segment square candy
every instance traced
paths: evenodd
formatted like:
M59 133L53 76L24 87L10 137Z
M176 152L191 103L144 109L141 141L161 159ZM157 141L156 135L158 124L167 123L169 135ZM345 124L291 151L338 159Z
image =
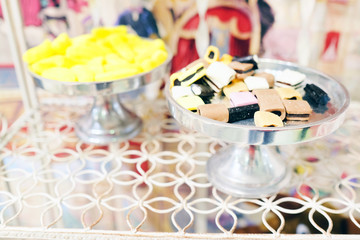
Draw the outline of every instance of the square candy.
M201 105L205 104L203 100L200 97L196 96L184 96L177 99L176 100L178 104L187 109L191 111L193 111L197 110L198 106Z
M244 106L253 104L257 104L258 102L257 98L251 93L249 92L234 92L230 94L230 100L232 107Z
M243 81L235 79L235 80L232 81L232 83L224 87L223 90L224 93L227 98L230 98L230 94L234 92L248 92L248 89L246 85Z
M260 111L265 111L274 113L280 116L281 120L285 119L286 114L285 113L285 109L282 101L279 95L275 89L259 89L253 91L253 94L257 97L259 106L260 107Z
M283 70L285 71L279 72L281 73L276 76L276 81L280 83L291 86L295 86L299 84L305 80L306 76L306 75L296 71L288 69Z
M249 76L247 77L246 77L244 81L247 86L250 92L251 91L257 89L269 89L269 85L266 79L262 77Z
M288 120L301 121L305 121L309 120L310 114L312 113L312 109L308 102L303 100L283 100L283 102L286 112L286 119Z
M235 77L236 72L231 68L225 64L221 62L214 62L210 64L206 70L206 74L209 79L216 87L220 89L229 84Z

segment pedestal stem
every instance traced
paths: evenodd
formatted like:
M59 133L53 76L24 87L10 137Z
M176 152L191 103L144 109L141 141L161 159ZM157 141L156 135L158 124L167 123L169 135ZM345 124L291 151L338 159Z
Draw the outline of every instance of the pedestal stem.
M96 96L91 110L83 116L80 119L76 124L76 132L79 138L85 142L103 145L112 142L129 139L137 135L141 131L142 125L141 119L135 114L124 107L120 101L118 95L114 94L109 96Z
M207 170L209 181L218 189L233 196L255 198L267 196L278 192L289 180L290 173L288 171L287 166L279 151L277 151L276 147L251 145L237 145L233 144L221 150L210 158L207 163Z

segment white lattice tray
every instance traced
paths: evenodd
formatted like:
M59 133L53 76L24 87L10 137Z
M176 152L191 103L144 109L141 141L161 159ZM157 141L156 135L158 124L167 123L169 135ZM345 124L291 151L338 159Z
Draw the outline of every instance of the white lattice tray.
M73 130L73 123L81 113L75 104L45 104L38 110L26 113L11 125L4 117L0 117L0 154L1 158L0 183L0 236L12 238L99 239L163 237L172 238L186 237L203 239L210 238L272 239L277 236L286 239L305 239L303 235L291 235L299 232L311 234L305 238L314 239L328 237L335 239L357 238L357 235L337 235L346 233L354 234L360 232L359 212L360 164L360 145L359 141L360 105L352 103L343 126L335 133L323 139L307 143L282 147L293 170L290 184L276 196L260 199L243 199L231 197L218 191L208 182L205 170L206 160L215 152L227 144L181 128L168 114L165 100L161 98L151 103L140 101L135 105L135 111L144 119L144 130L139 136L131 140L100 147L86 144L78 140ZM87 107L81 107L85 112Z

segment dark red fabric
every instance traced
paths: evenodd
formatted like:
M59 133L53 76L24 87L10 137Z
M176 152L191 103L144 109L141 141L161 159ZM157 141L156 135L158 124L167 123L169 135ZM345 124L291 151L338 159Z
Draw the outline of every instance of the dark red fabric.
M227 7L216 7L208 10L206 16L215 16L219 18L221 22L227 22L235 16L237 20L237 24L239 32L244 33L250 33L252 27L251 22L249 16L245 12L240 9L236 9ZM172 63L172 72L176 72L190 63L195 60L199 58L196 50L195 43L195 39L187 39L179 38L178 43L177 53L174 57ZM230 36L229 45L229 54L236 56L245 56L249 54L250 39L241 40L234 37L235 36ZM196 30L199 23L199 18L197 14L184 25L184 29L191 30Z

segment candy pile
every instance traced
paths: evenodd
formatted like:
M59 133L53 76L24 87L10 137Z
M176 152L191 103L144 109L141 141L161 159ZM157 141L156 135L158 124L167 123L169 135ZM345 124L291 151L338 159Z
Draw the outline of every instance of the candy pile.
M170 85L172 96L180 105L189 110L196 112L202 116L219 121L231 123L246 119L253 118L256 126L263 127L280 127L284 126L284 122L287 124L296 124L308 121L313 110L312 106L326 106L330 98L323 90L314 84L307 83L304 88L306 75L296 71L288 69L279 72L275 75L258 69L257 59L253 56L239 58L225 54L220 58L219 50L213 46L209 46L204 57L191 63L181 71L174 73L170 76ZM304 97L300 92L305 91Z
M110 81L132 76L140 73L149 71L163 63L167 58L168 54L166 50L164 42L160 39L143 39L136 35L128 33L126 26L119 26L115 27L102 27L93 29L90 34L82 35L71 39L65 32L52 41L46 40L39 45L26 51L23 57L24 61L28 63L31 71L46 78L60 81L75 82Z

